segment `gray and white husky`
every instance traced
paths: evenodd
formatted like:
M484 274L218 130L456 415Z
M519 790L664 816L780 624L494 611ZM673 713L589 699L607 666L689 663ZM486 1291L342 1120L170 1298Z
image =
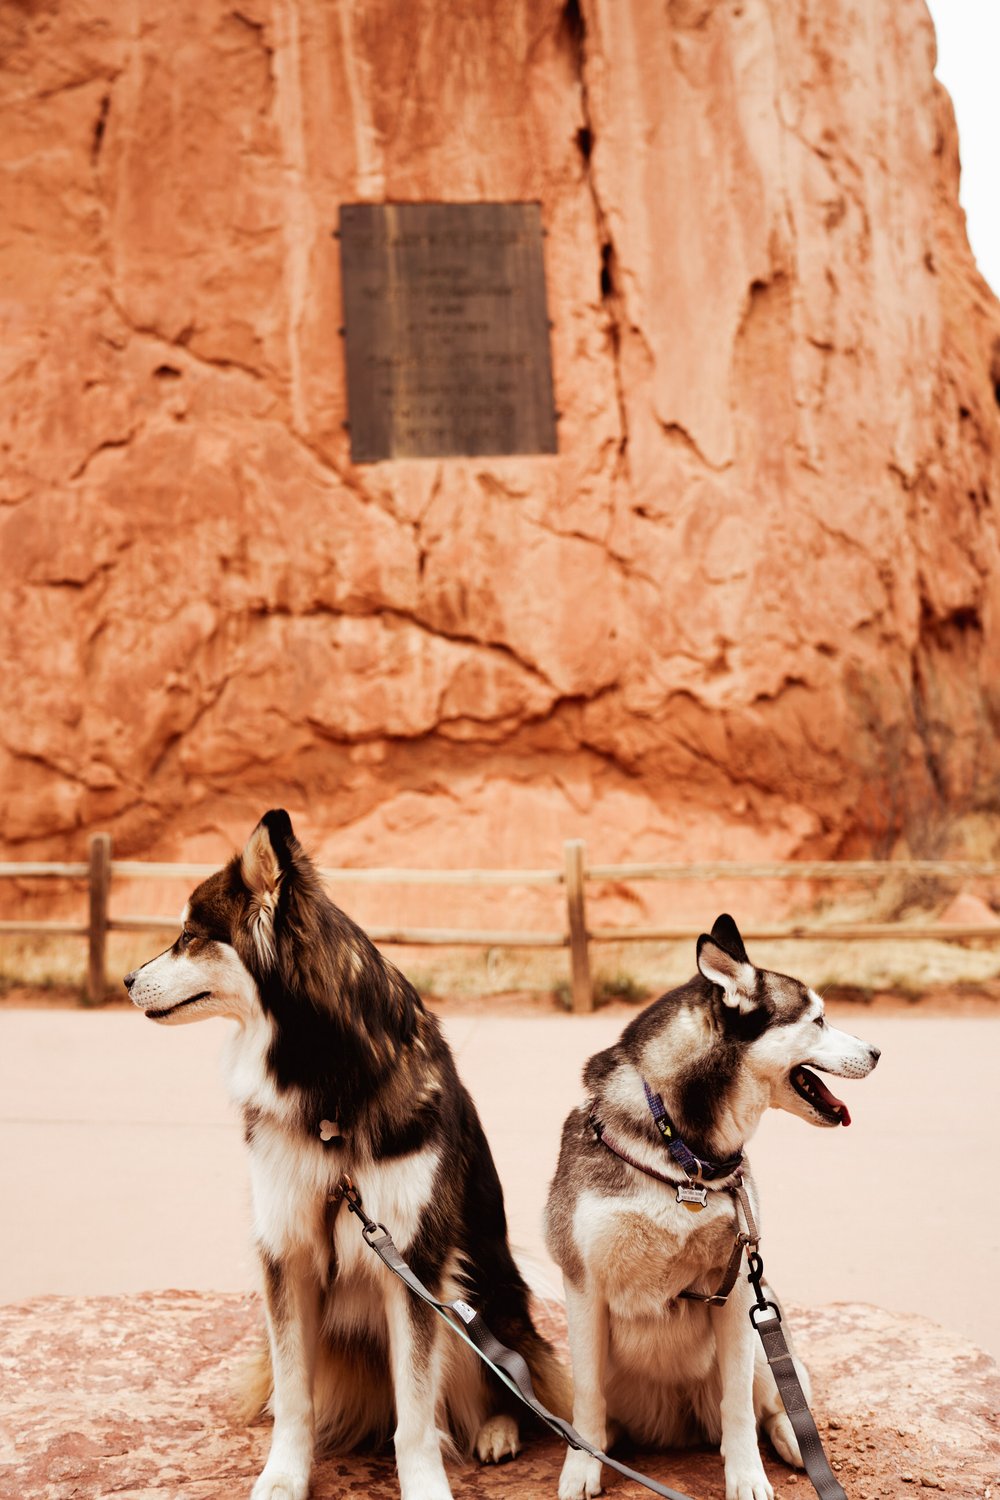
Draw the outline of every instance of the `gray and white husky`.
M193 891L175 944L124 979L134 1003L152 1020L169 1025L222 1015L237 1022L227 1055L228 1086L242 1113L250 1163L255 1235L262 1263L269 1345L248 1391L247 1412L256 1416L269 1399L275 1418L270 1456L253 1490L253 1500L306 1500L316 1440L340 1449L393 1435L402 1500L451 1500L441 1452L442 1430L486 1462L516 1453L519 1436L510 1393L369 1250L353 1217L328 1202L342 1172L350 1173L370 1217L385 1224L417 1275L441 1300L466 1299L477 1307L501 1340L524 1355L542 1400L556 1410L568 1407L567 1380L549 1345L533 1327L527 1289L509 1251L502 1191L482 1127L437 1023L409 982L326 896L317 873L295 837L287 813L272 809L259 823L242 852Z
M848 1109L810 1069L861 1079L876 1066L879 1050L827 1024L821 998L798 980L752 966L734 919L724 914L697 944L698 975L651 1005L631 1021L616 1044L590 1058L583 1073L589 1101L565 1121L558 1165L549 1193L546 1215L547 1245L564 1274L574 1386L573 1425L599 1449L623 1429L639 1442L664 1447L704 1441L722 1445L727 1500L774 1500L758 1449L758 1424L785 1461L801 1468L799 1448L748 1314L754 1296L744 1274L721 1307L679 1298L684 1291L716 1294L739 1228L731 1185L740 1171L756 1215L758 1198L743 1150L767 1107L783 1108L817 1126L849 1125ZM578 1500L601 1492L601 1464L579 1449L566 1455L558 1490L560 1500ZM796 1360L807 1393L807 1375Z

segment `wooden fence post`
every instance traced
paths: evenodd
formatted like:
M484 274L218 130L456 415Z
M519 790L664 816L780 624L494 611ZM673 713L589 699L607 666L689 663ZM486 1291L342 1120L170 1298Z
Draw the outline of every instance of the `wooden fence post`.
M87 1003L93 1005L103 1003L106 996L106 952L108 921L108 909L111 867L111 836L101 832L91 837L89 849L89 953L87 991Z
M591 1012L594 1008L594 997L590 971L584 888L585 846L583 840L569 840L564 843L566 896L568 917L571 966L572 1008L574 1012Z

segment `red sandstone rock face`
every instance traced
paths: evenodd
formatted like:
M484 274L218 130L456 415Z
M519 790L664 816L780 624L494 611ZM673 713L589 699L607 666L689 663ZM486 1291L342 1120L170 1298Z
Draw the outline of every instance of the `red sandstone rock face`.
M110 827L118 850L176 854L241 836L265 804L287 803L323 855L347 863L552 864L561 838L584 833L596 858L886 849L901 832L921 851L945 847L950 819L996 798L1000 709L1000 417L991 369L1000 311L973 268L957 203L957 150L951 107L932 77L934 37L922 0L879 0L864 9L807 0L485 0L447 7L438 0L248 0L237 9L209 0L139 10L100 0L55 4L9 4L0 19L2 569L0 760L4 845L25 854L79 850L83 830ZM539 199L543 209L560 443L559 457L350 465L335 221L341 201Z

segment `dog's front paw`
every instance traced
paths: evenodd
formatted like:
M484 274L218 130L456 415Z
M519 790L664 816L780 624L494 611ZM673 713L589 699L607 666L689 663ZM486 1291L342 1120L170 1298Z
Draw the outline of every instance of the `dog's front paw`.
M452 1492L443 1471L440 1476L428 1474L425 1478L414 1481L412 1478L405 1482L401 1480L400 1488L401 1500L452 1500Z
M782 1413L769 1420L766 1424L766 1430L769 1438L778 1455L790 1465L797 1468L804 1468L799 1445L788 1416Z
M774 1500L774 1492L758 1458L757 1463L738 1467L727 1465L725 1477L726 1483L726 1500Z
M253 1488L250 1500L306 1500L309 1487L309 1475L281 1472L265 1467Z
M585 1497L593 1497L602 1493L601 1472L602 1466L599 1460L579 1449L572 1449L567 1452L559 1482L558 1493L559 1500L585 1500Z
M501 1463L504 1459L515 1457L519 1450L519 1438L517 1425L513 1418L505 1414L495 1414L487 1419L480 1429L476 1442L476 1451L481 1463Z
M452 1494L436 1442L422 1450L404 1447L397 1440L396 1449L397 1473L399 1481L401 1500L452 1500Z

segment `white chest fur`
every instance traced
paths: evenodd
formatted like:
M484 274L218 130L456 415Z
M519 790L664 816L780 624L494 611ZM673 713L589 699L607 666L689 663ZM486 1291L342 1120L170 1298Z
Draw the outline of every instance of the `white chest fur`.
M403 1157L348 1168L368 1216L388 1229L398 1249L404 1254L417 1233L422 1213L431 1200L434 1181L439 1162L439 1151L435 1148L429 1148ZM347 1275L354 1268L377 1260L361 1237L360 1224L355 1216L342 1209L336 1220L335 1241L339 1275Z
M255 1128L250 1154L250 1173L255 1237L260 1247L275 1259L304 1252L315 1262L322 1277L329 1259L326 1220L327 1199L341 1170L338 1150L324 1147L317 1136L315 1143L298 1137L282 1126L264 1118Z
M328 1213L328 1199L342 1171L348 1170L360 1193L366 1214L389 1229L398 1248L404 1253L418 1231L421 1215L431 1196L440 1154L433 1148L383 1162L357 1165L351 1158L349 1141L342 1144L308 1140L265 1118L255 1127L250 1156L254 1229L257 1242L270 1256L304 1255L311 1261L321 1282L326 1281L333 1249L340 1284L358 1276L365 1279L385 1273L362 1237L360 1221L342 1204L335 1217ZM331 1217L333 1221L334 1245L329 1243Z
M267 1064L267 1056L274 1039L273 1022L259 1010L241 1022L229 1038L222 1059L223 1073L230 1098L241 1109L251 1108L276 1119L291 1119L295 1111L294 1100L279 1090L271 1077Z
M676 1193L661 1183L640 1179L628 1196L611 1198L595 1193L581 1193L574 1215L574 1238L589 1273L602 1287L612 1315L624 1320L662 1318L679 1292L697 1285L705 1291L715 1287L699 1285L714 1269L725 1266L737 1232L731 1195L710 1193L707 1208L694 1214L676 1201Z

